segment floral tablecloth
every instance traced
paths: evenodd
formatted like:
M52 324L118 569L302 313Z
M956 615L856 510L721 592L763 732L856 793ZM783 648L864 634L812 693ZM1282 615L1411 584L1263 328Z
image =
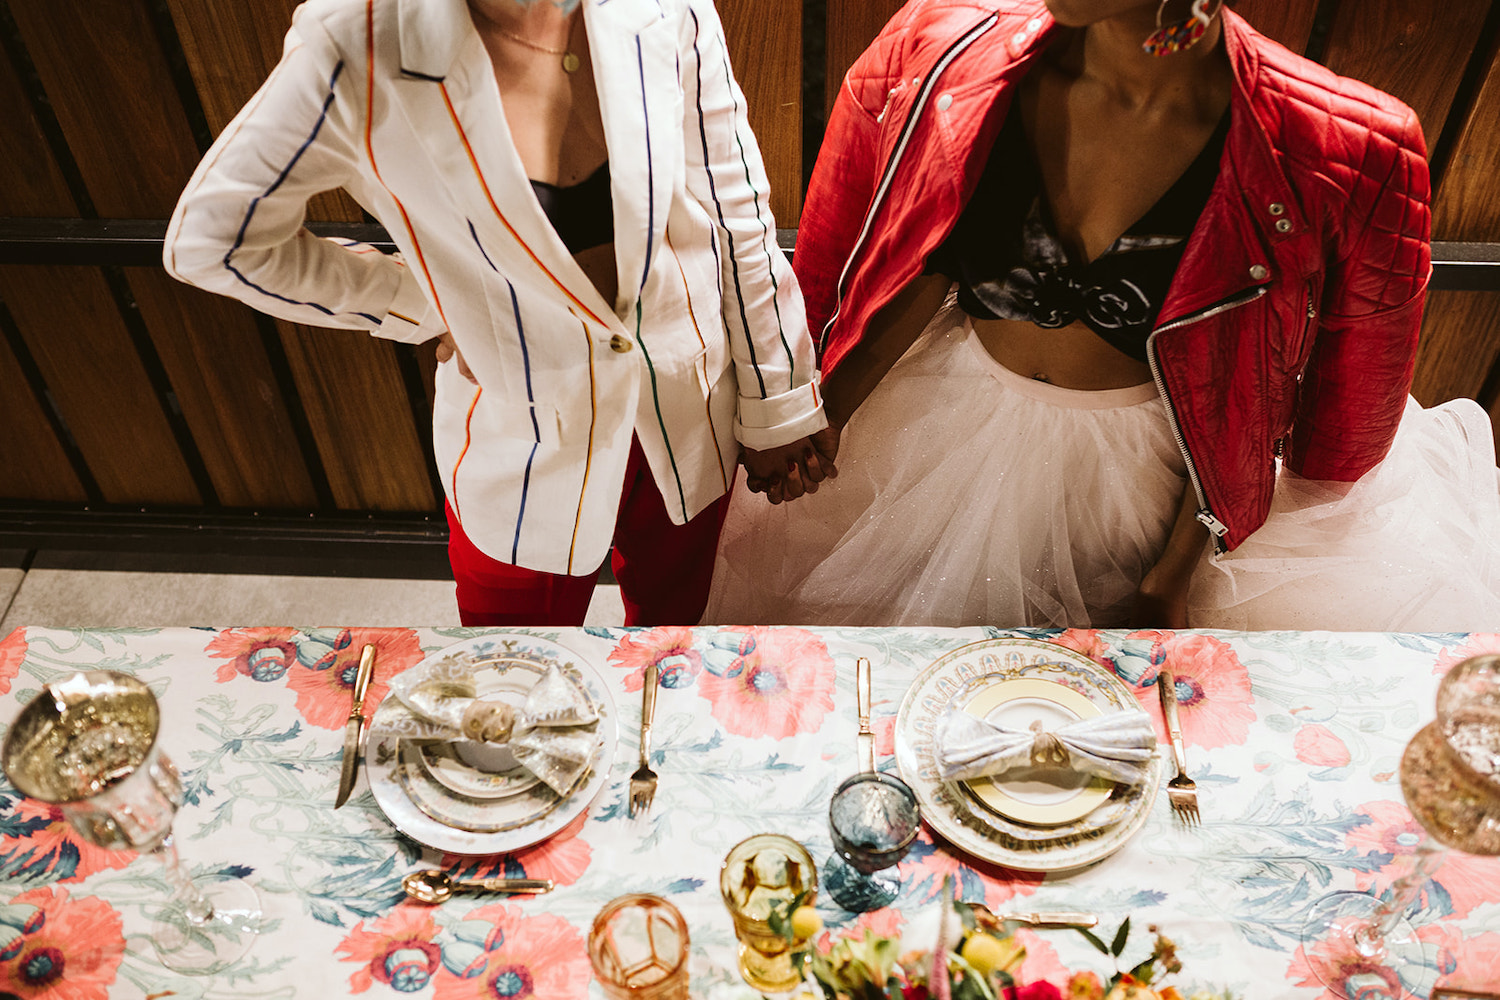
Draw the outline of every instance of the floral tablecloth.
M210 980L178 977L161 969L143 932L142 911L166 892L157 865L79 843L55 812L0 783L0 993L29 998L420 996L436 999L597 997L583 943L592 917L608 899L635 890L665 895L685 913L691 931L694 996L749 997L734 971L734 937L716 886L726 848L752 832L781 831L800 839L820 862L830 854L826 804L836 783L856 769L854 659L873 660L878 759L891 769L895 714L908 683L941 653L998 634L1050 639L1086 654L1121 677L1161 726L1154 681L1162 664L1176 671L1192 774L1201 790L1203 825L1187 830L1174 823L1163 796L1132 843L1095 867L1058 877L1010 872L951 851L927 833L899 868L904 890L894 907L856 918L821 900L828 936L870 926L888 933L935 903L949 874L967 897L1000 908L1093 910L1108 935L1126 915L1174 937L1186 966L1177 981L1229 989L1249 999L1321 996L1296 939L1309 903L1331 888L1385 891L1420 834L1402 802L1396 772L1404 742L1431 718L1434 687L1447 667L1475 651L1500 651L1500 635L1429 635L905 629L699 628L535 630L587 658L608 680L620 713L620 741L609 782L587 813L551 840L511 856L477 859L428 852L391 829L361 778L345 808L332 809L355 666L364 643L377 646L377 673L366 704L372 710L395 673L477 632L463 629L20 629L0 641L0 721L7 725L43 682L76 669L124 669L152 683L164 708L163 743L183 771L188 796L176 827L181 855L193 871L243 873L259 889L272 924L244 961ZM1427 884L1413 915L1438 975L1473 989L1500 985L1500 861L1452 854ZM462 876L507 875L553 878L557 891L541 897L459 897L438 908L403 902L398 880L405 871L434 863ZM625 805L645 666L663 664L654 739L661 786L647 821L627 819ZM1071 931L1028 932L1022 980L1064 981L1067 970L1114 971L1107 960ZM1120 959L1125 969L1151 947L1142 931Z

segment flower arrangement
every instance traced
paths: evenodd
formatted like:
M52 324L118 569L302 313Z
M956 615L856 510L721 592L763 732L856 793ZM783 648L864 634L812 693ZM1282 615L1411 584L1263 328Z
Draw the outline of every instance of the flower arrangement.
M1162 980L1182 970L1174 943L1150 926L1155 939L1150 955L1126 971L1117 967L1131 933L1130 919L1125 919L1109 944L1088 930L1077 929L1095 948L1116 962L1116 972L1106 979L1091 971L1074 972L1062 987L1048 982L1019 983L1016 978L1026 953L1014 932L1017 925L1004 923L982 905L951 900L951 911L941 915L934 949L902 951L901 941L866 930L860 939L839 939L826 954L810 948L803 953L809 984L815 984L825 1000L1235 1000L1228 992L1195 991L1187 995ZM770 923L796 946L803 946L818 930L810 925L817 916L798 899L781 914L774 914ZM951 888L945 887L945 898L952 900Z

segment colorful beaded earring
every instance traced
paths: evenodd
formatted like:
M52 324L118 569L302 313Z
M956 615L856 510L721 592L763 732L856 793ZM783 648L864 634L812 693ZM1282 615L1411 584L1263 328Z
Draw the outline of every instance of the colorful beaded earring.
M1146 54L1159 57L1179 52L1191 47L1202 38L1212 20L1212 15L1206 12L1211 0L1192 0L1191 11L1189 18L1163 26L1162 16L1170 0L1162 0L1157 12L1157 29L1141 45Z

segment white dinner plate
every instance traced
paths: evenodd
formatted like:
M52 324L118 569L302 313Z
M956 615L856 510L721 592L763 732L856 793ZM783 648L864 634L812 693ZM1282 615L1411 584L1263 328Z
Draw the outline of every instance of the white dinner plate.
M998 638L973 643L947 653L924 670L910 686L898 712L895 736L897 762L902 777L916 791L926 822L952 845L983 860L1024 871L1064 871L1094 864L1121 848L1145 823L1162 781L1162 755L1158 748L1145 781L1131 786L1113 785L1100 803L1080 819L1045 826L1013 819L980 803L964 782L946 781L939 777L933 739L936 723L950 704L970 705L988 688L1018 680L1041 680L1064 687L1084 697L1102 713L1139 710L1135 697L1124 683L1084 655L1052 643L1034 639Z
M379 807L399 832L430 848L461 855L488 855L514 852L553 836L586 810L607 783L617 737L617 720L612 697L602 676L584 657L552 641L526 634L492 634L469 639L432 654L410 670L415 672L440 662L450 671L454 662L471 663L479 674L475 686L523 695L525 672L538 676L554 664L584 692L598 716L596 749L590 766L570 792L560 797L543 783L528 784L504 767L504 760L471 757L461 773L457 764L447 765L449 781L440 781L433 773L432 759L402 735L409 730L410 711L396 698L388 695L374 712L367 737L366 766L372 792ZM451 785L477 781L489 767L506 793L485 798L457 792ZM498 681L482 677L486 670L496 675Z
M984 777L961 782L981 804L1011 820L1042 826L1054 826L1082 819L1108 799L1114 783L1067 768L1054 766L1017 768L995 777ZM963 706L965 712L1012 730L1024 731L1039 720L1047 732L1067 723L1103 714L1102 709L1087 697L1061 683L1036 677L1022 677L982 686Z

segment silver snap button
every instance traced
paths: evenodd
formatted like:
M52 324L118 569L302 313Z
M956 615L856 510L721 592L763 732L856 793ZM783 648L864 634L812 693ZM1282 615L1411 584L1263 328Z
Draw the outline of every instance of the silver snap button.
M1271 203L1268 207L1269 213L1273 216L1280 216L1284 214L1285 210L1285 206L1281 203Z
M1022 45L1026 42L1027 36L1025 32L1017 32L1013 37L1013 43L1018 46Z
M1268 268L1261 264L1255 264L1250 267L1249 272L1250 277L1258 282L1268 277L1269 272Z
M945 111L949 109L953 102L953 97L949 94L942 94L937 100L936 105L939 111Z
M1291 231L1293 225L1290 220L1284 218L1279 220L1275 223L1275 227L1278 232L1285 233Z
M1026 24L1027 29L1034 31L1040 27L1042 23L1041 17L1033 17Z
M616 334L611 337L610 344L610 348L617 353L627 353L632 349L633 345L629 339L620 334Z

